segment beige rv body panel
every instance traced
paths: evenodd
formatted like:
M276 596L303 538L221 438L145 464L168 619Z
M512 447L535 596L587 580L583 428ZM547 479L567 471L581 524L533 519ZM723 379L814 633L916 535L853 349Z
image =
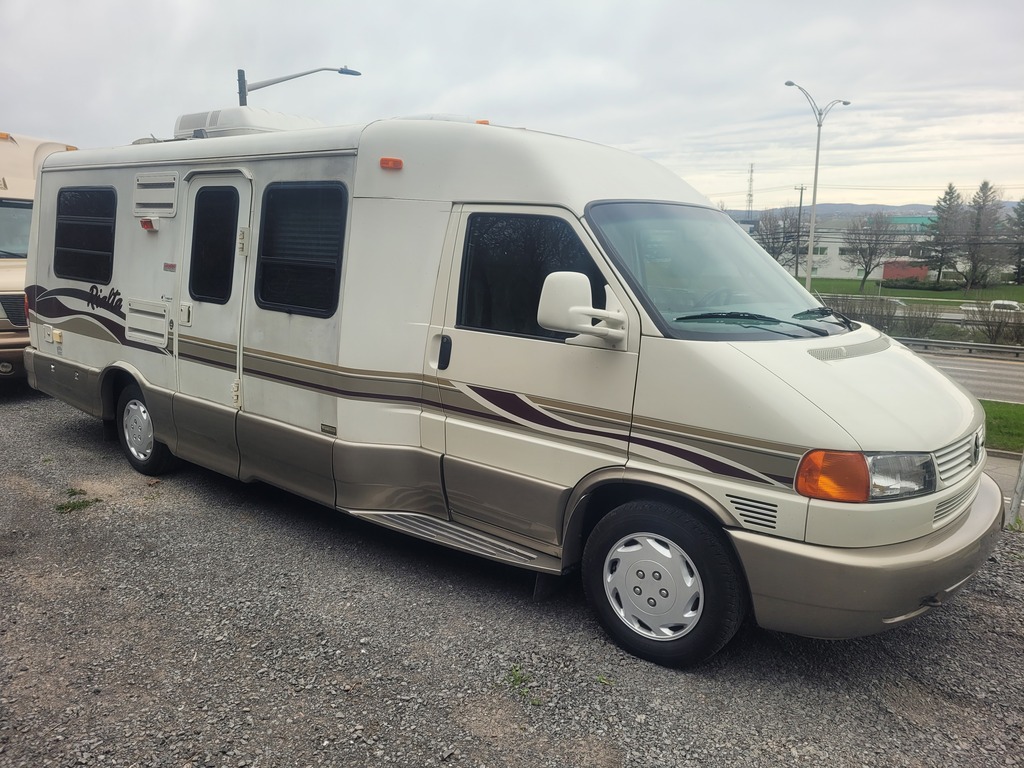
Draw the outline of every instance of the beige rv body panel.
M998 532L1000 504L983 474L982 413L973 399L887 337L866 326L836 335L711 342L673 337L595 227L587 208L599 201L656 201L712 211L706 200L667 170L625 152L530 131L428 120L389 120L358 126L179 141L51 156L42 168L28 279L31 345L25 356L32 385L103 419L115 421L118 392L134 381L144 394L157 439L178 456L244 481L265 481L331 507L425 539L545 573L561 573L578 566L587 534L616 504L635 499L665 500L712 522L740 563L758 621L769 628L827 636L876 632L917 612L916 599L952 592L981 562ZM954 453L967 463L942 474L932 494L867 505L810 500L793 489L797 468L808 450ZM495 232L536 248L536 260L570 264L555 270L589 281L594 303L579 335L551 333L532 315L493 307L478 297L481 282L517 284L522 274L490 272L486 259L501 256ZM904 585L887 597L851 598L849 579ZM68 234L72 227L95 227L95 246L83 257ZM894 379L913 383L914 394L884 390Z

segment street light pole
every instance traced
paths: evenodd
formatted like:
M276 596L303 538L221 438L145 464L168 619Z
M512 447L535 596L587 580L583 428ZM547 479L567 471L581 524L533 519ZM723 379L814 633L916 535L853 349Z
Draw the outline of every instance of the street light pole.
M344 67L339 68L327 67L322 67L298 73L270 79L249 84L246 80L245 72L242 68L237 71L239 106L247 106L247 94L252 91L322 71L329 71L345 75L360 76L361 72Z
M822 125L826 116L835 106L840 105L848 106L851 102L839 99L831 101L823 108L819 108L812 96L802 87L792 81L786 81L785 85L796 87L801 91L806 98L814 114L817 127L817 137L813 181L807 257L807 271L805 281L805 287L810 293L811 289L816 215L816 205L820 152L821 133Z

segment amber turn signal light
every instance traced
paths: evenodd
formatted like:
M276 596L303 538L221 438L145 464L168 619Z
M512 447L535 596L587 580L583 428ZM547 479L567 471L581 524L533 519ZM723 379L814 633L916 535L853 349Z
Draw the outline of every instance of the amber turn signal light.
M796 475L795 490L802 495L817 499L844 502L867 502L870 497L870 476L867 462L863 454L854 452L842 452L822 450L813 450L805 455L801 461Z

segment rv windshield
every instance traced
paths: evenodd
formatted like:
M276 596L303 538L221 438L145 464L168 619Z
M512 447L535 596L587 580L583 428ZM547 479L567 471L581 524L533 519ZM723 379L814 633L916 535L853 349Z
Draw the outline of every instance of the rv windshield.
M27 256L32 211L30 202L0 200L0 258L23 258Z
M591 204L586 215L604 245L618 261L636 291L667 335L689 339L724 340L803 338L843 333L850 329L849 321L833 314L808 292L724 213L711 209L671 203L612 202Z

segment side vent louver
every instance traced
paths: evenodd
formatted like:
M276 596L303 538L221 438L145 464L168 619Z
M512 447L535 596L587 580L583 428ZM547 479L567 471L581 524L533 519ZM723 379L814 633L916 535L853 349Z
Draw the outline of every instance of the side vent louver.
M733 508L741 520L748 526L769 530L774 530L777 525L778 507L774 503L727 494Z
M178 174L173 171L163 173L143 173L137 174L133 198L133 212L136 217L174 217L176 213Z

